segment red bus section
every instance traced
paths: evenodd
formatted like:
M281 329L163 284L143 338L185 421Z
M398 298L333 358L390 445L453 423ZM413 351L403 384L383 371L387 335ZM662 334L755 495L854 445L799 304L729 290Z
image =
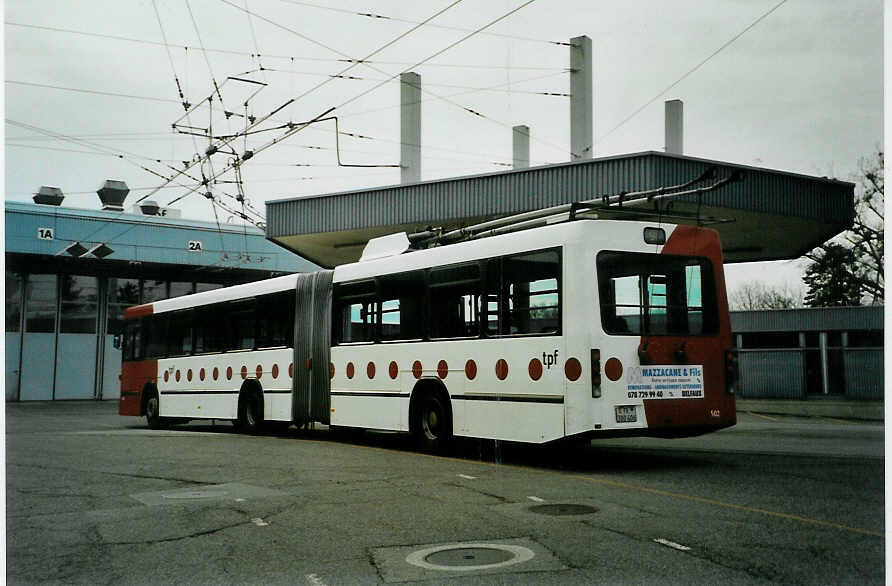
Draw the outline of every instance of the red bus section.
M685 364L704 365L704 397L702 401L681 399L673 400L644 400L644 407L648 428L657 428L659 435L695 435L734 425L736 421L736 397L727 391L727 368L716 367L725 364L726 354L732 347L732 338L720 240L716 230L683 225L677 225L662 250L663 254L705 257L711 262L714 268L718 323L718 334L708 337L686 336L642 336L639 352L643 364Z
M142 392L147 383L157 384L157 371L158 365L157 360L141 360L143 361L122 362L121 387L121 398L119 406L119 415L142 416Z

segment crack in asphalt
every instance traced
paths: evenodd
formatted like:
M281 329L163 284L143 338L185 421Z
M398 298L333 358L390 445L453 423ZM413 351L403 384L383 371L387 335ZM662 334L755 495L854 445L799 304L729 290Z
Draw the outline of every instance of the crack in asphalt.
M7 466L11 467L14 466L39 469L49 471L56 471L60 470L88 474L96 474L154 480L161 480L179 482L187 484L200 485L209 485L214 483L174 477L160 476L131 473L103 471L101 470L91 470L57 466L52 466L35 464L7 462Z

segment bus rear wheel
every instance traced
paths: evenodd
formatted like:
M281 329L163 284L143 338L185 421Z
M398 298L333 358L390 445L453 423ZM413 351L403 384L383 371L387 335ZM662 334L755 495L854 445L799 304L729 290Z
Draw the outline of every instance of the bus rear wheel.
M243 433L252 434L257 434L261 432L263 427L263 413L261 399L257 394L251 393L247 393L242 398L239 405L237 429Z
M412 427L414 431L418 446L424 451L432 453L441 453L445 451L452 437L452 423L448 412L441 399L435 394L427 393L420 397L420 402L413 414L414 420Z

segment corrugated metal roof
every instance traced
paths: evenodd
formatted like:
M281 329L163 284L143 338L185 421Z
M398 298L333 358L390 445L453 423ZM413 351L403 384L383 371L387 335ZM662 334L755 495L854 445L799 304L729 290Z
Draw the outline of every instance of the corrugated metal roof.
M70 244L78 242L87 249L102 242L115 251L103 261L119 261L153 263L285 272L314 270L319 268L267 239L262 231L254 227L211 223L203 221L156 217L127 213L6 201L5 206L5 253L10 254L26 254L54 256ZM38 228L50 228L54 231L52 240L38 238ZM201 243L201 251L190 250L189 241Z
M500 215L588 199L601 195L677 184L687 181L711 166L716 166L720 178L738 170L746 172L746 179L704 196L704 206L789 216L848 226L854 214L851 183L747 166L656 152L633 154L478 175L267 202L267 235L272 238L292 235L346 231L370 227L443 221L472 217Z
M736 333L769 332L832 331L882 330L884 326L883 319L884 306L865 306L861 307L842 307L808 308L781 310L737 311L730 313L732 331Z

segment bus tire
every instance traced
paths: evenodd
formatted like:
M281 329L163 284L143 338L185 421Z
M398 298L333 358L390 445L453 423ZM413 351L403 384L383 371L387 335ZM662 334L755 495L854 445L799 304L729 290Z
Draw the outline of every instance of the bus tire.
M420 390L419 395L414 398L410 412L410 428L420 449L429 453L444 453L451 442L453 430L451 413L443 399L444 392L438 392L431 390Z
M148 388L145 392L147 393L144 408L144 412L146 417L147 425L150 429L162 429L168 426L168 421L160 416L160 398L157 390L153 388Z
M252 389L244 389L240 395L238 405L238 418L236 427L240 432L248 434L257 434L262 432L264 427L263 408L263 400L260 391Z

